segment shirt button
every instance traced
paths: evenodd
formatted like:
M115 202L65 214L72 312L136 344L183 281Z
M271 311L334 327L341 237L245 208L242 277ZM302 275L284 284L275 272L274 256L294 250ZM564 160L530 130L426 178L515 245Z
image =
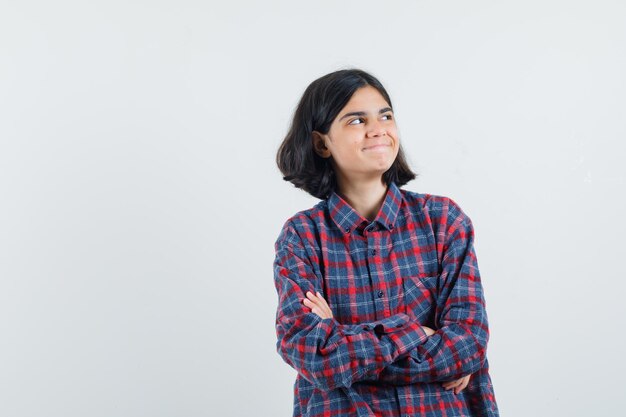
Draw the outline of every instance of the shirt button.
M392 224L388 224L389 229L392 230L393 230L394 226Z
M377 295L378 295L379 298L382 298L383 296L383 291L378 291Z
M372 255L375 255L376 254L376 250L374 249L372 249L371 252Z
M345 231L346 233L350 231L350 228L345 228Z

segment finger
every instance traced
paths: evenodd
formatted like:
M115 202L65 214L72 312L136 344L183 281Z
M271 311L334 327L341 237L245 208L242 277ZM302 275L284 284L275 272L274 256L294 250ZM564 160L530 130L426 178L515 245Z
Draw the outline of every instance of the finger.
M464 383L462 382L460 385L454 388L454 394L458 394L462 391L464 387Z
M447 382L448 388L453 388L461 384L462 382L462 378L459 378L459 379L452 381Z
M316 292L316 294L320 302L324 305L328 307L328 304L321 294L318 292Z
M321 306L326 306L328 305L326 301L320 293L318 292L315 293L307 292L307 296L313 301L317 304Z
M464 385L460 385L460 386L454 388L454 394L459 394L465 387Z
M306 294L307 298L311 300L312 301L317 302L317 298L315 294L314 295L311 291L307 291Z
M320 309L320 310L324 312L326 318L327 317L332 317L332 311L329 306L325 299L323 297L319 292L316 292L316 294L308 293L307 294L310 300L314 302Z
M318 298L320 302L321 305L327 314L332 317L332 311L329 305L323 297L319 292L317 292Z
M312 309L317 308L315 313L319 316L324 319L333 317L332 311L324 299L318 291L317 295L312 293L311 291L307 291L306 294L307 299L302 299L306 306Z
M321 306L321 304L318 298L312 293L310 292L308 292L306 293L307 299L305 299L316 306Z
M443 386L444 388L448 390L457 386L461 384L462 382L462 378L457 380L446 382Z
M303 299L303 301L304 305L312 310L317 307L318 307L318 305L312 301L308 299Z
M455 389L455 394L456 394L460 393L463 389L465 389L469 383L469 376L468 376L464 378L461 384L457 387Z
M450 385L453 386L457 386L461 384L462 382L462 378L460 378L454 381L451 381Z
M310 308L313 313L317 315L322 319L331 318L333 317L331 312L325 311L327 310L321 307L320 308L319 302L317 298L313 298L317 301L317 303L307 298L308 299L303 299L303 303L306 307ZM309 296L309 293L307 293L307 296Z
M323 302L323 299L315 294L311 292L307 292L307 297L312 301L319 305L323 305L322 300Z
M313 305L308 306L311 310L311 312L317 315L322 318L324 318L318 307L312 304ZM305 300L305 304L307 302L311 303L310 302L309 300Z
M464 390L467 385L465 382L454 389L454 393L457 394Z

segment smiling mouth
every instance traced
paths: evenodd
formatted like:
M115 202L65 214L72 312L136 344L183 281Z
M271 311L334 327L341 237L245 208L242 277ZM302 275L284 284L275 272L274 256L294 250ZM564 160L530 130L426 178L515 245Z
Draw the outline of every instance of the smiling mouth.
M381 149L391 146L387 144L378 144L380 145L376 145L364 148L363 150L374 150Z

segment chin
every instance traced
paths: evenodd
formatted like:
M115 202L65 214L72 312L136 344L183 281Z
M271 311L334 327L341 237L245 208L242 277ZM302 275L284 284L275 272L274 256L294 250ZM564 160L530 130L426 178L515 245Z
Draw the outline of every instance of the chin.
M378 167L377 172L382 174L389 170L391 168L392 164L386 164Z

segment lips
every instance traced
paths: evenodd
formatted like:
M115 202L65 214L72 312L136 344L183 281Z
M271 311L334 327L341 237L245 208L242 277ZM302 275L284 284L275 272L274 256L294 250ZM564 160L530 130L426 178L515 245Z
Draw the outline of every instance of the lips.
M382 144L377 144L369 146L365 148L362 149L364 150L371 150L382 149L386 147L388 147L391 145L384 143L380 143Z

